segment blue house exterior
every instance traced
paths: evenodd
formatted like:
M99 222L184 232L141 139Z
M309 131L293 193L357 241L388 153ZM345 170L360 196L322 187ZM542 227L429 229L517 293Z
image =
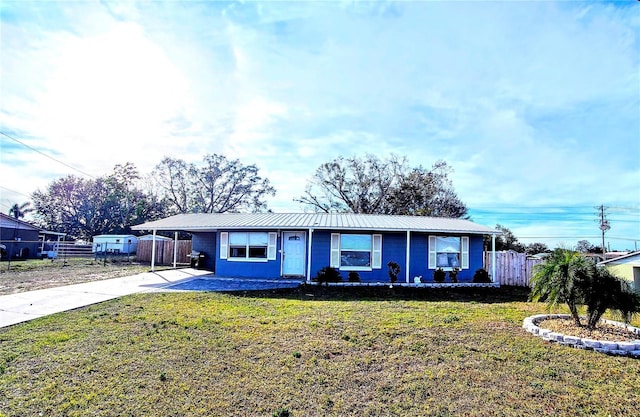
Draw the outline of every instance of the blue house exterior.
M458 282L471 282L475 271L483 267L484 236L489 235L495 237L500 231L462 219L375 215L318 213L254 213L250 214L183 214L137 226L133 230L168 231L186 231L192 233L192 249L204 255L200 267L213 271L218 276L274 279L285 278L296 278L311 282L323 267L335 267L346 282L349 272L357 271L361 283L389 282L387 263L394 262L400 265L399 283L413 283L419 280L422 284L432 282L435 269L447 271L458 269Z

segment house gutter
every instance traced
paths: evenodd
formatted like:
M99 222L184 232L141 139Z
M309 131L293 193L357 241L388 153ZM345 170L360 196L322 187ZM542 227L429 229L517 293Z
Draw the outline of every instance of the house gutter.
M409 269L410 265L410 234L411 234L410 230L407 230L406 233L407 237L406 248L406 259L405 270L405 274L406 284L410 283L410 273Z
M308 231L308 239L307 260L306 282L308 285L311 281L311 262L312 242L312 238L314 230L313 228L309 228Z
M156 242L156 229L153 229L152 236L152 251L151 268L151 272L155 272L155 268Z
M173 252L173 268L176 269L177 267L177 256L178 236L178 231L175 231L174 233Z

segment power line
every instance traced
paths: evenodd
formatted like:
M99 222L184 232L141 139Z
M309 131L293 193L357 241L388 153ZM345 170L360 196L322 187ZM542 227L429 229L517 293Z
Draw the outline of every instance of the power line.
M22 145L31 150L40 154L45 157L50 159L67 167L84 175L93 179L97 179L95 177L70 165L51 156L46 154L43 152L17 139L5 133L0 131L0 134Z
M26 197L30 198L32 197L28 195L21 192L20 192L6 188L7 187L0 186L0 189L2 189L6 191L8 191L12 193L18 194Z

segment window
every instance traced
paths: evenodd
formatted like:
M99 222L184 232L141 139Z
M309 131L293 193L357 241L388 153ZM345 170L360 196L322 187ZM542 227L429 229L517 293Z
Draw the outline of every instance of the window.
M429 253L428 268L432 269L441 268L446 270L450 270L454 268L465 269L469 269L469 238L465 236L460 237L452 236L429 236Z
M382 235L356 234L332 234L331 239L331 266L345 270L368 270L381 268L381 255Z
M220 259L265 261L275 259L276 249L277 233L273 232L220 232Z

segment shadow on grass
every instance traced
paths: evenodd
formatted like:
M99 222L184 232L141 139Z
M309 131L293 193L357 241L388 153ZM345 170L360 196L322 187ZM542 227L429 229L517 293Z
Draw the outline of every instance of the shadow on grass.
M493 303L518 302L527 302L531 290L527 287L503 286L496 288L481 287L477 288L468 287L454 288L421 288L399 287L390 288L386 286L370 287L330 287L304 284L296 288L248 291L228 291L224 293L242 297L263 298L274 298L317 301L386 301L390 300L417 301L447 301Z

